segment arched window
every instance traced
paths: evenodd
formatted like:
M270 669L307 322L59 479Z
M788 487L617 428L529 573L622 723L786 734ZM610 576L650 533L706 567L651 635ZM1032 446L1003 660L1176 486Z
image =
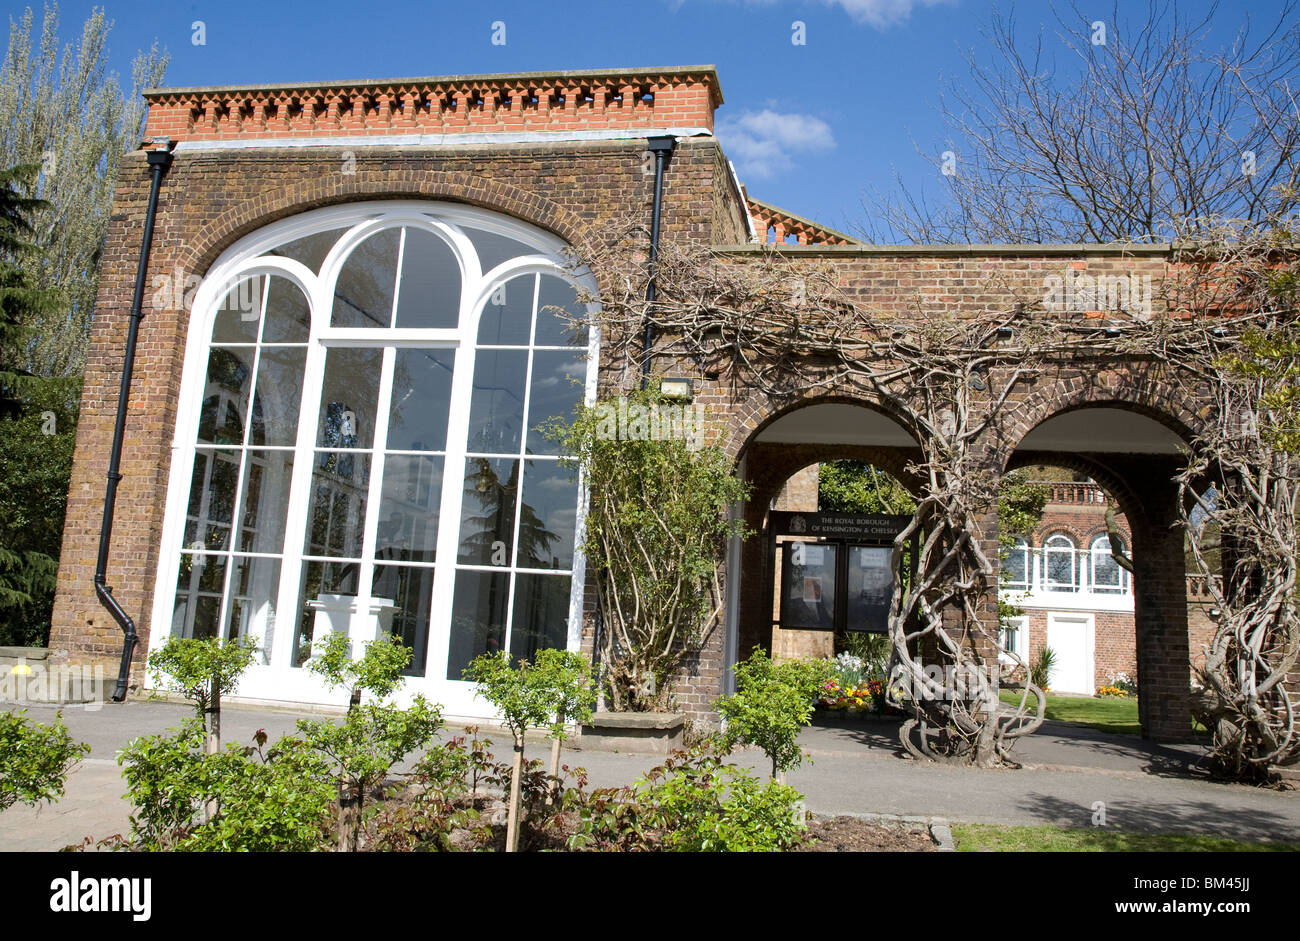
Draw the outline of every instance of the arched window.
M575 552L580 486L540 426L553 417L567 418L594 394L597 341L573 274L565 269L562 243L539 230L488 212L430 203L370 203L320 210L276 224L241 241L219 259L195 295L159 578L176 587L154 603L176 636L257 636L263 659L240 692L280 699L325 698L301 666L324 631L346 631L356 645L390 631L414 650L410 676L424 678L447 708L473 709L460 672L479 653L502 649L527 657L542 647L576 647L583 571Z
M1017 537L1014 546L1006 551L1003 561L1003 584L1009 588L1021 590L1028 590L1030 582L1030 550L1028 540Z
M1044 544L1044 586L1047 591L1076 591L1078 584L1078 573L1076 561L1076 547L1074 541L1066 534L1058 533L1048 538Z
M1090 559L1090 583L1093 591L1112 594L1120 594L1129 591L1129 574L1117 564L1113 556L1109 537L1104 533L1094 538L1091 544Z

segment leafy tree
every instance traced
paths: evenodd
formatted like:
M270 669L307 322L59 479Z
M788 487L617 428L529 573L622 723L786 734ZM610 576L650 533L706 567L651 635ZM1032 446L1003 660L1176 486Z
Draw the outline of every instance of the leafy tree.
M685 657L698 651L718 622L722 606L718 569L727 538L745 533L743 521L728 518L728 508L745 500L749 487L734 476L731 460L716 446L693 447L686 435L633 434L634 418L620 431L618 413L641 416L642 431L648 427L647 415L662 409L682 408L652 389L629 393L624 400L607 399L581 409L572 424L548 422L547 431L582 474L590 494L583 549L602 615L603 630L600 638L602 682L616 711L654 711L666 708L671 698L671 678Z
M581 655L567 651L545 649L538 651L534 665L523 659L515 665L506 651L484 654L473 660L465 670L465 676L479 685L478 694L493 704L499 711L514 740L514 754L508 810L506 850L511 853L517 850L520 824L521 782L524 766L525 734L529 728L546 727L557 744L553 757L553 775L558 764L558 743L563 738L566 721L582 722L590 717L595 698L589 666Z
M833 663L827 660L791 661L775 664L761 649L756 649L749 659L735 665L736 693L718 700L717 709L727 723L722 739L729 748L742 744L755 746L763 750L771 763L771 776L783 783L786 771L799 766L805 756L797 743L798 735L811 719L819 695L833 675Z
M66 776L81 756L90 753L89 745L74 742L60 714L54 724L46 726L27 719L25 711L0 710L0 812L17 802L33 806L40 802L53 802L63 794Z
M22 352L37 321L59 303L58 293L37 287L27 270L40 253L32 240L34 229L31 218L45 203L29 195L38 167L28 164L0 171L0 430L6 442L0 456L0 556L0 643L42 646L48 634L72 453L76 408L75 389L68 384L39 379L24 369Z
M257 648L255 642L244 636L224 643L216 638L201 639L170 637L165 645L149 656L149 667L158 685L180 692L195 703L198 720L206 726L208 752L221 751L221 698L235 689L241 675L253 661Z
M325 758L336 784L339 800L337 847L340 852L357 850L366 792L383 783L392 767L412 752L427 745L441 728L440 707L430 705L422 695L416 695L408 708L402 709L381 702L361 704L364 691L382 699L392 694L402 682L402 672L411 660L412 651L392 637L368 643L362 658L352 660L347 636L333 632L322 642L308 667L333 688L343 686L350 691L348 712L341 724L328 720L301 720L296 724L307 748Z
M133 60L131 94L125 98L115 75L109 71L107 38L113 24L96 8L83 25L80 38L64 48L60 57L57 4L46 5L38 36L33 36L34 16L30 6L16 24L12 20L8 46L0 76L0 168L21 164L39 167L36 192L46 203L31 215L33 239L45 252L26 267L33 287L58 293L63 302L42 311L20 356L20 366L36 375L74 377L82 372L97 286L97 267L121 157L139 146L145 109L139 91L161 84L168 57L155 46Z

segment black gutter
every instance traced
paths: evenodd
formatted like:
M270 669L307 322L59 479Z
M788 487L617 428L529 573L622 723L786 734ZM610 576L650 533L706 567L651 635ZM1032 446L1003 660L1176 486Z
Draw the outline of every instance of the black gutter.
M158 198L162 177L172 163L171 141L160 140L161 148L148 151L146 156L153 173L130 315L111 453L109 459L106 494L94 582L96 595L123 631L124 643L118 677L111 701L120 702L125 700L131 660L138 640L135 623L113 596L112 588L105 585L118 485L122 477L119 471L139 326L143 317L142 306Z
M651 240L648 273L647 310L644 326L642 360L641 364L642 388L646 388L649 382L651 350L653 341L651 312L656 298L656 271L662 204L663 175L667 161L675 146L675 137L656 137L647 139L648 150L654 154L656 163L651 230Z

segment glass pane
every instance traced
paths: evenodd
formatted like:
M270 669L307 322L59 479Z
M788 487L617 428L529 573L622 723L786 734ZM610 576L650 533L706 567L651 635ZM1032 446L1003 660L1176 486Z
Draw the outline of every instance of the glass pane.
M461 287L460 267L450 247L439 237L425 230L408 228L406 232L400 289L395 325L400 328L454 328L458 325Z
M337 448L370 448L373 442L383 350L376 348L333 348L327 349L317 445L322 447Z
M1053 585L1070 586L1074 585L1074 562L1073 553L1067 550L1050 550L1046 553L1047 563L1047 581Z
M403 566L376 566L372 596L377 599L387 599L395 605L391 625L391 634L413 651L412 663L404 673L409 676L423 676L425 672L434 574L434 569Z
M265 276L259 275L242 279L230 289L222 299L215 318L213 332L213 343L253 343L257 341L259 324L262 308Z
M1012 585L1023 585L1028 583L1027 550L1022 547L1017 547L1008 551L1007 557L1003 560L1003 580Z
M498 265L513 258L536 253L536 251L523 243L511 238L482 230L466 229L465 231L473 244L479 257L482 272L486 274Z
M847 592L847 615L846 630L888 633L888 618L893 588L892 547L850 547Z
M445 449L455 351L450 349L403 349L396 350L395 367L387 446L389 450L417 450L440 451Z
M221 597L223 593L227 560L225 556L211 556L182 553L178 572L177 599L173 617L173 636L204 639L218 636Z
M487 652L497 652L503 649L509 590L509 573L501 573L458 569L452 605L447 680L462 680L464 670L473 658Z
M287 257L299 261L314 272L318 272L328 252L346 230L342 228L314 233L284 244L272 250L267 254Z
M235 556L231 582L232 599L229 608L229 622L225 635L227 639L249 636L255 639L259 647L258 662L265 664L269 663L275 624L275 607L279 586L281 561L277 559Z
M331 324L336 327L388 327L391 322L396 276L400 228L390 228L373 235L352 250L339 273L335 288Z
M525 346L529 344L536 279L536 275L529 274L512 279L494 290L485 304L480 317L478 340L479 345L512 345Z
M262 341L268 343L307 343L310 326L310 307L306 297L296 284L283 277L271 277Z
M389 455L385 461L375 559L435 562L439 510L442 491L443 458L439 457Z
M359 558L362 550L367 492L370 474L370 455L333 452L315 454L308 526L304 554L332 557Z
M306 355L306 348L288 348L264 347L261 351L254 401L252 426L249 443L253 445L293 446L296 441Z
M184 545L191 549L224 550L230 548L230 527L233 517L236 484L239 473L240 453L235 451L198 450L195 456Z
M534 659L537 651L543 649L563 649L567 646L570 597L570 576L526 574L516 575L516 582L509 652L516 658Z
M528 461L525 468L523 502L520 510L518 568L570 569L572 565L578 493L577 484L571 469L561 467L557 461Z
M1093 579L1095 587L1102 588L1118 589L1120 585L1120 570L1109 550L1100 546L1093 550L1092 560L1093 564Z
M781 612L781 627L786 628L832 630L834 626L837 546L820 544L791 542L783 545L783 582Z
M585 392L586 363L582 360L578 351L538 351L533 354L532 382L529 394L528 438L527 449L529 453L546 454L558 454L558 444L543 433L542 428L554 417L566 422L572 422Z
M576 325L568 318L581 318L586 316L585 305L579 303L576 291L566 280L550 275L542 275L539 289L537 323L534 344L540 346L576 345L585 347L587 342L586 327Z
M527 352L522 350L478 350L470 406L468 451L484 453L518 453L522 428L524 391L527 369Z
M255 348L224 349L214 348L210 350L204 399L201 409L198 436L198 443L221 444L242 444L244 440L245 420L244 412L247 402L255 354Z
M315 562L303 562L299 603L299 623L292 656L292 666L301 666L311 655L313 645L333 631L348 633L350 619L358 589L359 563Z
M467 564L511 566L519 460L471 458L467 460L462 506L458 560Z
M283 553L290 484L294 458L292 452L250 450L245 454L240 538L238 547L239 551L278 554Z

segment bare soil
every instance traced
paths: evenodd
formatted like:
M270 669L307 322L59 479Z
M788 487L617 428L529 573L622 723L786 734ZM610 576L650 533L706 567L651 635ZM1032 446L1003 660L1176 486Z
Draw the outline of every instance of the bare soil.
M928 827L924 824L906 825L880 824L846 815L825 820L812 821L809 825L809 839L797 852L927 852L936 850L936 845L930 835Z

